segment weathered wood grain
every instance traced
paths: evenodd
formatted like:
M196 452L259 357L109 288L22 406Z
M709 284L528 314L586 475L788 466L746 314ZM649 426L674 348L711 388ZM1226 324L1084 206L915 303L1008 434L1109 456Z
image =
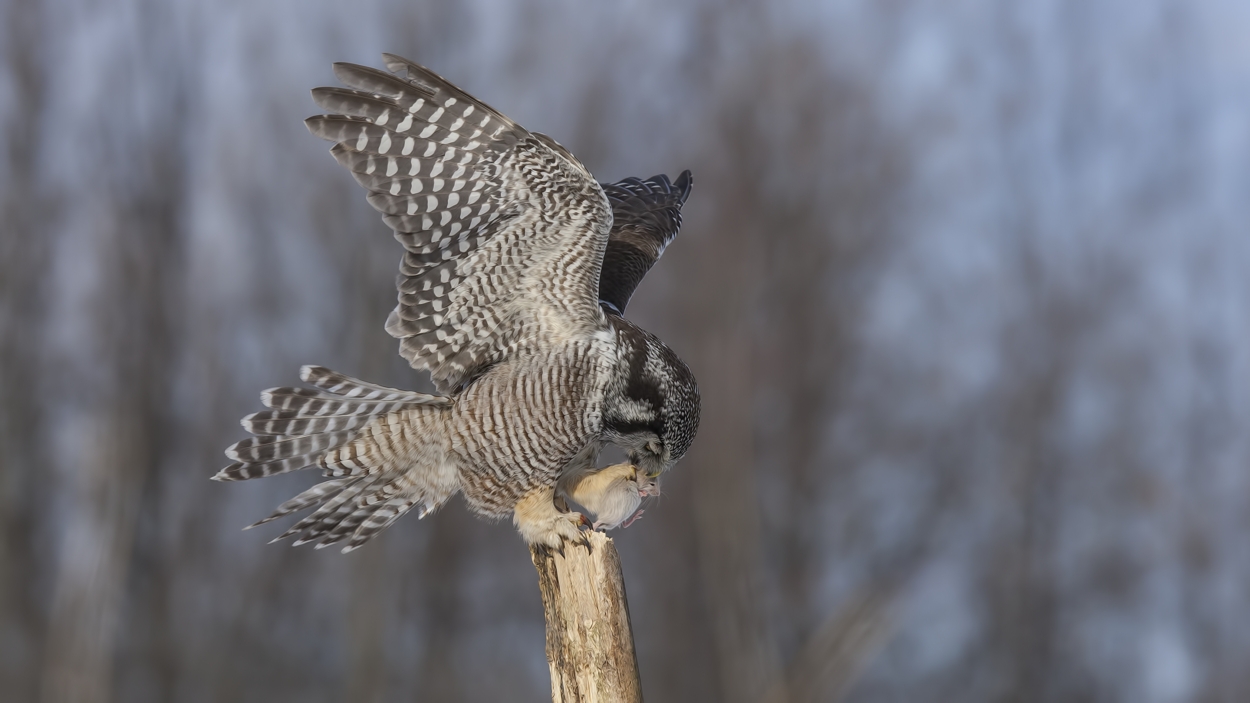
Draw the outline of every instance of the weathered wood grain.
M566 545L562 554L540 547L532 547L532 558L538 573L546 620L547 654L551 675L553 703L642 703L641 686L619 556L611 539L599 532L588 532L588 546Z

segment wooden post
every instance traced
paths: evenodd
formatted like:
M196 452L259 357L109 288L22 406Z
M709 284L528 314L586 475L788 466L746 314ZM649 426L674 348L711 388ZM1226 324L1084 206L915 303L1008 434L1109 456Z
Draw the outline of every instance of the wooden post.
M553 703L642 703L641 686L619 556L611 539L599 532L588 532L589 547L566 544L562 554L540 547L532 548L532 559L538 573L546 621L546 651L551 674Z

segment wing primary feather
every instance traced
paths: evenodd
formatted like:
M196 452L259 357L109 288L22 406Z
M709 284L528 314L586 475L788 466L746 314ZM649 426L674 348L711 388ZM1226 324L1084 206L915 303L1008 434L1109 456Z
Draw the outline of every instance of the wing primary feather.
M330 114L308 117L308 130L335 143L330 152L367 191L367 198L405 249L397 305L388 320L387 331L400 339L400 353L416 369L429 371L437 389L445 393L533 340L534 315L564 316L568 329L598 330L607 325L598 302L597 272L607 243L609 211L601 187L571 153L551 139L530 132L429 69L390 53L382 57L391 73L347 63L334 64L334 73L347 88L317 88L313 100ZM356 412L348 399L305 398L273 392L266 403L276 410L303 408L302 414L320 416ZM538 293L553 282L569 290Z
M335 62L332 70L339 80L350 87L373 93L377 93L398 100L406 100L410 104L416 100L433 96L433 91L425 87L402 79L392 74L369 67L345 62Z
M661 173L648 179L630 178L603 186L613 211L613 223L605 253L599 281L599 299L606 309L618 315L622 315L635 289L678 232L681 224L681 208L690 193L693 181L690 171L686 169L673 181Z

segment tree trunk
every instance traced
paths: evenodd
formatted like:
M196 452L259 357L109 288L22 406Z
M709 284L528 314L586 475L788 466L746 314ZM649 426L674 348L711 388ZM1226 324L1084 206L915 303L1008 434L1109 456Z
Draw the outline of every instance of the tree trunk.
M553 703L642 703L641 687L619 556L611 539L599 532L588 532L589 547L565 544L563 554L540 547L532 548L532 558L538 573L546 620L547 654L551 675Z

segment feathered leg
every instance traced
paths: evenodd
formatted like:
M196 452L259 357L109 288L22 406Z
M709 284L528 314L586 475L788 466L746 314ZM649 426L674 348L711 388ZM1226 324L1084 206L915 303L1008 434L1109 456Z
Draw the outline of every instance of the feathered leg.
M581 513L559 511L555 504L555 487L543 487L532 491L524 496L516 505L514 510L513 521L519 532L528 544L541 544L553 549L561 549L564 541L581 544L587 540L580 528L590 525L588 521Z

